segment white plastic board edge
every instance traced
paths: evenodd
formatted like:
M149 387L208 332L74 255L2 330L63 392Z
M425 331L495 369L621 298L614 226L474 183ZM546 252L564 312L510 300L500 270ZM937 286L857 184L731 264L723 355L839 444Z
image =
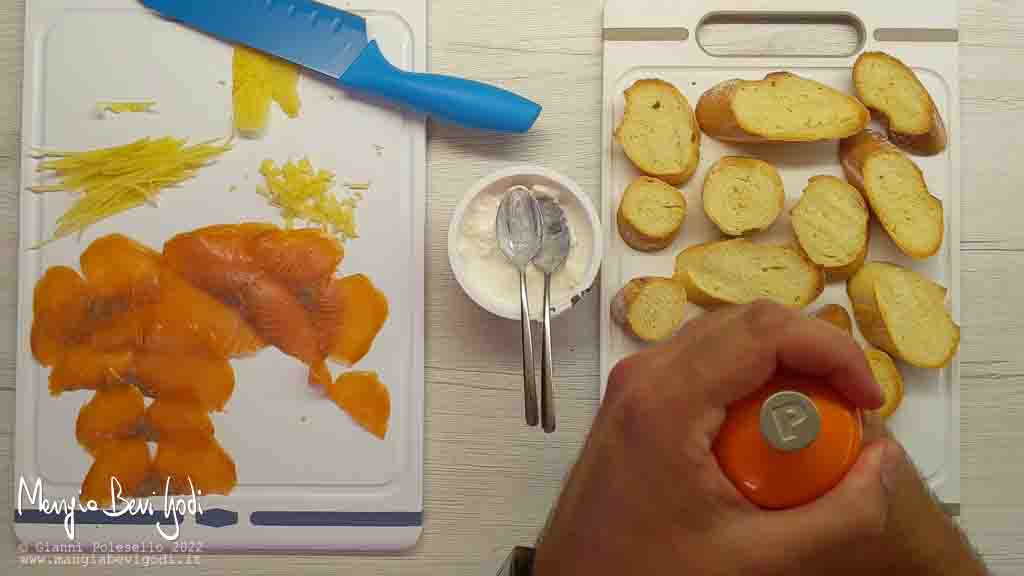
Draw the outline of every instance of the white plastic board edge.
M285 528L250 526L220 533L216 549L225 551L266 550L360 550L370 552L388 552L408 549L416 545L422 533L422 525L405 527L289 527ZM40 70L35 65L40 59L34 39L46 33L47 27L67 9L101 9L135 4L126 0L33 0L26 6L25 27L24 73L21 96L21 127L36 125L39 119L35 106ZM408 415L416 421L410 426L412 459L417 465L409 472L415 476L414 512L423 512L424 374L424 314L414 314ZM319 0L329 5L348 10L370 12L391 12L399 15L409 27L413 42L413 72L429 71L428 50L428 0ZM414 196L422 200L414 204L414 224L421 233L414 235L414 253L422 254L411 273L425 279L426 201L429 190L427 175L426 120L418 118L411 162L414 172ZM16 427L18 440L14 444L14 483L20 473L17 455L20 450L31 450L25 419L17 416L33 408L31 391L24 386L16 386ZM21 201L21 183L30 182L33 175L30 164L24 161L29 151L20 150L19 212L19 260L23 259L33 242L24 231L24 219L30 215ZM14 523L14 530L19 542L45 541L64 528L60 526ZM138 542L139 526L113 526L101 526L103 540L114 542ZM16 382L28 379L27 373L34 360L23 337L24 331L18 330ZM19 275L19 302L30 302L36 279ZM201 540L205 534L219 529L196 525L186 526L193 538ZM412 294L411 310L425 310L425 292L421 290ZM17 310L17 327L32 321L30 310L19 306ZM279 543L253 546L254 541Z
M875 28L956 29L958 21L958 5L956 0L936 0L925 2L882 0L861 0L854 4L841 0L717 0L694 1L690 0L606 0L604 14L604 28L651 28L686 27L693 36L699 23L709 14L747 12L766 14L841 14L854 15L862 21L869 32Z
M879 42L872 32L879 28L933 29L958 30L958 3L954 0L929 2L926 10L912 3L887 0L863 0L853 11L841 0L727 0L696 2L677 0L605 0L604 31L645 29L670 30L675 28L687 30L689 38L663 41L609 41L606 36L603 53L602 159L602 217L608 227L611 174L610 157L613 145L611 135L615 128L613 105L617 81L634 67L712 67L727 68L852 66L859 53L844 57L714 57L702 50L695 39L697 28L707 15L717 12L755 12L777 14L790 12L848 14L858 18L864 26L863 50L891 50L898 46L900 57L912 67L929 69L943 79L949 90L946 123L952 137L948 146L950 165L949 196L945 203L946 214L950 221L950 232L946 239L950 253L950 271L946 282L951 295L950 310L954 321L961 324L961 294L960 261L962 160L960 130L960 100L958 44L954 42ZM952 383L950 397L952 418L947 427L946 473L933 480L932 488L948 510L958 513L961 499L960 411L960 357L958 353L949 367ZM601 397L611 368L605 346L612 328L609 307L615 289L602 281L600 331ZM605 236L605 255L612 254L613 231ZM602 269L602 279L612 272L606 262Z

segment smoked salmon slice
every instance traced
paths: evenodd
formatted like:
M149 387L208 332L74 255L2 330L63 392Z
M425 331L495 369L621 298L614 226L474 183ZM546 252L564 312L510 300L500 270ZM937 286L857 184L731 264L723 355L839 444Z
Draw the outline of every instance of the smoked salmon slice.
M83 481L79 498L80 502L96 501L100 507L106 508L110 506L113 496L127 497L140 495L150 471L151 461L146 441L140 438L109 440L98 448L95 460Z
M267 345L236 309L229 307L186 281L171 270L164 270L162 278L163 293L154 309L146 348L154 350L182 349L184 341L189 338L202 344L204 348L219 356L228 357L239 357L253 354Z
M249 242L259 234L276 229L270 224L240 224L212 226L177 235L165 243L163 253L164 261L171 269L196 286L227 302L233 303L238 300L240 288L260 279L264 274L249 250Z
M175 400L198 403L205 411L221 411L231 396L235 385L233 368L227 359L204 354L168 354L156 352L137 352L134 357L134 379L144 394L153 398Z
M294 295L282 285L269 279L245 286L241 292L241 309L260 335L283 352L300 360L310 367L309 384L323 387L329 383L331 378L325 362L325 356L321 351L319 338L308 312Z
M49 269L35 286L33 298L33 323L31 333L31 346L34 357L44 366L53 366L61 357L66 346L77 341L89 319L92 296L87 284L78 272L65 266L57 266Z
M389 390L381 383L376 372L350 372L341 374L327 389L328 396L360 426L378 438L384 439L388 430L391 408Z
M120 234L113 234L96 239L83 253L80 258L81 271L96 298L110 300L124 308L143 302L155 300L159 296L160 282L160 253L138 242Z
M179 443L185 443L204 444L214 436L214 427L209 415L199 403L161 398L153 401L145 411L143 428L147 439L158 442L165 441L173 441Z
M344 247L335 238L317 229L308 228L295 230L274 229L255 235L249 243L249 249L254 259L261 268L276 280L284 284L293 292L298 293L332 276L344 258Z
M329 355L333 359L351 366L363 358L370 350L374 341L388 318L389 308L387 299L365 275L357 274L348 277L332 280L326 291L318 298L317 324Z
M211 438L200 444L170 440L158 442L153 467L162 490L167 487L169 494L190 494L194 487L197 495L220 494L227 494L233 489L237 482L235 463L215 439Z
M134 361L132 352L123 350L108 352L85 345L77 345L67 350L51 371L49 378L49 393L56 397L66 391L87 390L96 390L126 382L132 377Z
M76 439L86 450L95 455L102 444L110 440L132 438L140 432L145 409L144 398L137 388L129 384L122 384L98 390L91 400L83 406L79 412L76 423Z

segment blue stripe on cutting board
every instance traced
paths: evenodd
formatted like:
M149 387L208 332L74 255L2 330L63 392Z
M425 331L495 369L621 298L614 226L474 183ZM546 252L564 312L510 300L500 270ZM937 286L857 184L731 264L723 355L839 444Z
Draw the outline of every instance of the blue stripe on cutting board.
M345 512L323 511L257 511L250 514L250 523L259 526L325 527L413 527L422 526L423 512ZM115 517L109 516L102 511L75 511L75 523L85 525L148 525L173 522L173 518L164 516L161 510L148 515L126 515ZM210 509L196 516L196 524L212 527L232 526L238 524L238 512L221 509ZM14 512L14 522L25 524L64 524L65 515L61 513L48 513L38 510L24 510L21 514ZM179 523L183 520L179 514Z
M75 511L75 523L86 525L150 525L158 522L166 524L174 522L173 516L177 515L180 523L183 519L179 513L173 512L165 517L163 511L156 511L152 514L142 515L135 515L127 514L120 516L112 517L101 511ZM209 509L196 516L196 524L213 527L222 527L237 524L238 520L237 512L221 509ZM14 522L25 524L64 524L65 514L59 513L46 513L40 510L23 510L21 514L14 512Z
M325 527L414 527L422 525L423 512L342 512L320 511L257 511L250 514L250 521L253 525L264 526L287 526L298 527L302 526Z

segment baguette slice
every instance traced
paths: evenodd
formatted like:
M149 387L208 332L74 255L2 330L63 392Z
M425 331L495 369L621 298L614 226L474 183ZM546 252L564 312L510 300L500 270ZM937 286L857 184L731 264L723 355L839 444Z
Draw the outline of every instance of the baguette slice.
M692 109L688 100L676 87L665 81L654 79L643 79L636 82L624 92L625 106L623 118L615 132L615 137L632 163L642 172L677 186L685 183L693 174L698 166L700 154L700 132Z
M867 204L856 188L833 176L814 176L810 180L800 199L791 212L793 228L800 246L811 261L820 266L833 278L846 279L858 270L867 255L869 235L869 213Z
M611 315L613 320L620 325L633 337L646 342L657 342L665 340L675 334L684 323L687 294L682 284L674 279L654 277L642 277L631 280L618 293L611 304Z
M774 72L759 81L731 80L721 83L704 93L699 100L696 112L697 121L703 131L715 139L733 142L803 142L840 139L854 135L866 128L870 120L870 112L858 100L826 85L786 72Z
M679 190L657 179L646 176L640 176L624 192L617 214L617 226L621 236L626 243L635 249L647 252L660 250L670 245L678 234L685 218L687 206L685 198Z
M888 419L901 405L904 395L904 383L901 373L890 355L882 350L870 347L865 347L864 352L869 366L876 381L884 393L884 405L874 412L884 419Z
M858 96L869 108L876 111L886 119L889 137L895 143L916 154L925 155L936 155L946 149L948 137L944 122L932 98L915 73L899 59L882 52L865 52L857 60L853 69L854 82Z
M864 349L865 357L874 377L884 394L884 405L875 411L884 419L888 418L901 404L904 393L904 385L902 375L891 357L884 351L867 345ZM826 321L852 335L852 323L850 315L842 306L830 303L817 312L814 316L819 319Z
M960 328L952 320L945 308L946 289L917 273L888 263L872 262L867 264L848 281L847 289L858 325L866 340L875 346L915 366L926 368L940 368L948 364L958 348L960 339Z
M925 259L937 253L941 247L944 233L944 219L942 202L930 194L921 170L908 156L877 133L868 130L842 141L840 147L840 160L848 181L864 194L871 208L883 227L902 252L916 259Z
M836 304L828 304L814 314L814 317L829 323L833 325L847 333L852 335L852 321L850 315L843 306Z
M851 303L854 317L861 333L868 342L877 347L892 352L895 347L883 322L874 294L874 286L880 276L899 267L886 262L868 262L854 275L847 281L847 293Z
M761 245L741 238L692 246L679 254L676 261L675 277L685 285L689 299L699 305L710 307L728 304L743 304L766 298L794 308L803 308L815 300L823 291L825 283L824 273L798 250L790 246Z
M724 157L712 166L705 179L702 195L704 210L708 217L725 234L731 236L741 236L748 233L765 230L771 226L784 208L785 196L783 182L777 170L773 165L758 159L739 157Z

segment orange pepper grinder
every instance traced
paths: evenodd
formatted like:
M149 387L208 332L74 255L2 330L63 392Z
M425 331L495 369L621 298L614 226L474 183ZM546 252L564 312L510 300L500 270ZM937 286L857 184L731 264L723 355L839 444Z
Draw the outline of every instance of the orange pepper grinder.
M854 464L860 454L863 432L860 412L830 386L807 379L781 379L777 378L753 394L729 406L726 419L714 443L713 450L724 473L744 496L758 506L768 509L785 509L807 504L823 495L837 485Z

